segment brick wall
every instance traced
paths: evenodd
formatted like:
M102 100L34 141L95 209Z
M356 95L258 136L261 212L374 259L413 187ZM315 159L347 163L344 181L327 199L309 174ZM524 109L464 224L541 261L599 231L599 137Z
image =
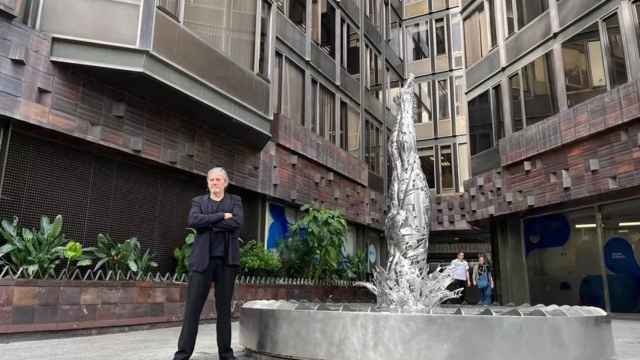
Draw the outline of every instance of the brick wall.
M95 328L114 326L125 326L182 321L187 288L185 284L169 284L146 282L120 281L75 281L1 280L0 285L0 334L12 333ZM326 286L284 285L265 285L243 284L236 287L233 306L234 316L239 316L239 309L244 302L252 300L267 299L320 301L353 302L370 302L375 300L365 288ZM215 319L214 292L212 288L201 316L202 319Z

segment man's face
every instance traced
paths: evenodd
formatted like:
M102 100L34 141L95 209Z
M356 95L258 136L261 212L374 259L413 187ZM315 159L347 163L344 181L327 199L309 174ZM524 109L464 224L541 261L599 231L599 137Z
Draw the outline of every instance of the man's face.
M464 253L459 253L457 257L459 260L463 260L464 258Z
M223 192L225 188L225 178L223 174L218 172L213 172L208 175L207 181L208 179L208 185L210 192L219 193Z

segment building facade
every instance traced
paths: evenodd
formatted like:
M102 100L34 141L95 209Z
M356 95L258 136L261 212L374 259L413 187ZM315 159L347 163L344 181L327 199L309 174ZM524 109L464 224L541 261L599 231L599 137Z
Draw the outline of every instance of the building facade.
M640 312L640 246L638 210L640 193L640 161L639 28L640 2L625 0L468 0L463 2L462 15L464 24L468 110L472 178L466 182L465 193L458 205L469 209L468 220L473 225L490 229L501 302L583 305L599 306L613 312L630 313Z

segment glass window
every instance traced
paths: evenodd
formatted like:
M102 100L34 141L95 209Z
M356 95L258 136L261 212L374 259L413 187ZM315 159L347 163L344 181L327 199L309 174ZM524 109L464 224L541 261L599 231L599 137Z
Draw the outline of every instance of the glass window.
M613 15L604 20L604 24L606 28L608 43L608 62L610 83L612 88L623 84L628 81L624 46L620 26L617 15Z
M457 118L464 116L462 107L464 102L464 92L465 84L463 76L457 76L454 80L454 107L456 119Z
M470 15L464 19L465 51L467 65L471 65L477 62L482 58L487 55L492 46L490 36L495 30L493 29L489 30L489 27L495 27L494 23L487 14L483 5L481 5Z
M395 102L395 98L399 97L400 93L401 83L401 79L399 75L393 70L387 67L387 75L388 87L387 94L387 106L391 113L397 116L400 112L400 105Z
M459 184L459 188L461 193L464 188L464 182L471 177L469 173L470 169L469 162L469 151L467 143L458 144L458 162Z
M440 146L440 168L441 180L442 192L449 192L455 190L453 168L453 161L451 145Z
M342 60L342 66L346 68L351 75L356 75L360 73L360 49L359 51L360 43L359 34L355 28L349 23L342 19L342 53L343 51Z
M331 4L326 0L313 0L312 5L312 40L319 45L323 51L324 51L332 57L335 57L335 10Z
M552 64L550 53L540 57L531 63L525 66L522 70L524 101L526 124L528 126L540 121L558 112L555 96L554 85L551 75L552 73L551 63Z
M421 168L425 176L427 182L430 189L435 189L435 156L433 147L430 147L423 150L420 150L419 155L420 160L421 164Z
M390 18L390 39L391 47L399 58L402 59L404 58L403 54L402 37L403 34L401 24L401 20L392 8L389 8Z
M360 131L361 127L360 118L360 114L358 110L353 107L349 106L347 109L347 151L357 158L361 158L360 151Z
M504 123L502 99L502 95L501 84L492 89L493 95L493 102L494 106L493 111L495 122L497 139L505 138L505 127Z
M332 91L321 85L319 86L320 91L319 111L318 109L320 130L319 134L321 137L325 137L325 132L332 144L336 144L335 118L335 97Z
M369 166L369 170L374 173L380 175L381 167L381 134L380 127L375 124L370 120L365 120L365 142L366 146L365 151L365 161Z
M340 103L340 110L339 137L340 141L339 146L344 150L348 150L348 104L342 100Z
M454 16L452 19L451 32L452 52L453 62L453 66L457 68L463 67L463 63L464 51L462 41L462 24L461 20L459 16Z
M601 265L596 216L592 209L567 212L526 219L523 222L523 230L527 270L529 281L531 303L538 304L579 305L604 307L604 299L600 263Z
M489 92L487 91L478 96L469 102L468 106L469 114L469 129L470 147L471 155L477 154L494 146L493 128Z
M606 81L602 50L598 27L598 23L595 23L572 38L562 44L566 92L569 106L575 105L606 91Z
M416 123L425 123L433 121L432 104L432 82L429 80L417 83L414 91L416 96L417 110L415 119Z
M438 120L450 120L449 97L449 83L448 79L437 80L438 112Z
M319 119L318 110L319 98L318 91L318 84L316 80L312 78L311 85L311 112L312 110L311 119L311 130L315 133L319 133L319 128L318 117Z
M610 205L602 206L603 244L603 251L608 283L609 302L612 312L621 313L636 313L640 312L640 261L640 217L637 212L640 207L640 200L636 199ZM598 272L594 272L590 279L600 285L602 280L597 279ZM596 299L602 299L602 293L598 291ZM596 290L602 290L598 286Z
M506 0L506 18L508 34L509 35L522 28L531 21L548 9L548 0Z
M380 58L376 51L372 48L366 45L367 61L368 68L367 89L371 94L379 100L382 100L381 93L382 95L382 85L380 69L381 69Z
M287 61L285 70L287 74L283 74L282 95L282 113L289 117L291 119L304 126L305 122L304 107L305 96L304 71L290 61Z
M303 31L306 29L306 0L289 0L288 16L291 21L295 24L299 26Z
M436 48L436 56L447 55L447 41L446 39L447 35L445 23L445 18L435 19L435 26Z
M410 60L415 61L426 59L430 57L430 43L428 22L420 22L407 27L409 38L407 42L408 53Z
M267 1L262 0L262 4L261 27L260 38L259 61L258 72L264 76L264 77L268 77L267 68L268 70L269 45L270 18L271 8L271 4Z
M283 57L280 53L276 53L275 60L273 68L272 80L271 84L272 88L272 103L274 113L279 114L281 113L281 106L282 92L281 81L283 62Z
M513 0L505 0L505 13L507 28L507 34L509 35L514 33L515 31L515 13L513 7Z
M521 86L520 77L518 73L510 78L511 111L512 132L516 132L522 130L524 126L523 120L522 107Z

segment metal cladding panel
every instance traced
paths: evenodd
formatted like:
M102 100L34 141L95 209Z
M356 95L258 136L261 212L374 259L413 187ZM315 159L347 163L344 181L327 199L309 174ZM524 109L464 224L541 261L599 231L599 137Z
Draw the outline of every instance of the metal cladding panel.
M490 170L495 169L500 167L500 155L498 149L494 147L478 154L472 156L471 160L471 164L472 176L477 176L475 175L481 174Z
M365 105L366 109L370 112L378 119L383 119L383 110L382 108L383 106L381 102L367 91L365 91Z
M365 35L369 38L376 48L380 50L383 42L383 37L379 30L371 21L366 15L364 18L364 27Z
M47 33L133 46L137 45L140 8L140 0L123 1L107 0L43 0L42 11L40 15L40 30Z
M368 184L370 189L377 192L382 193L384 193L384 179L380 176L373 173L369 172L368 179Z
M357 25L359 25L360 21L359 14L359 8L355 0L340 0L339 3L341 7L349 16L355 23Z
M313 65L317 68L326 76L333 81L337 80L336 79L336 65L334 60L318 46L314 42L311 45L311 61Z
M547 11L535 19L523 29L512 36L505 44L505 50L507 63L511 63L533 48L533 47L552 35L550 11Z
M471 89L486 79L492 74L499 70L500 65L499 52L496 48L486 56L479 62L473 65L467 69L466 73L466 77L467 89Z
M385 42L386 50L386 59L397 71L403 73L401 72L402 68L402 61L399 56L391 46L388 42Z
M597 5L606 1L607 0L582 0L578 1L559 1L557 5L558 6L558 10L559 24L561 28L569 24L578 19L585 13Z
M109 233L115 241L121 241L134 236L141 242L143 249L150 248L159 262L161 271L172 271L171 256L174 247L181 243L185 236L186 216L190 207L190 198L203 192L204 181L199 177L172 170L144 165L138 161L100 154L42 139L20 132L14 132L10 146L0 209L0 218L7 219L17 216L21 224L28 227L38 226L42 214L52 218L59 214L63 216L63 231L68 238L82 242L84 246L95 246L97 233Z
M341 69L341 85L342 89L346 91L352 98L359 102L360 100L360 83L359 79L354 78L348 73L343 69Z
M162 12L157 11L153 44L153 51L164 59L173 63L192 74L201 80L219 89L229 95L267 115L269 111L269 84L250 71L237 64L233 60L214 49Z
M285 15L278 11L276 12L277 24L277 36L300 56L305 57L306 42L306 38L304 32L293 23L287 19Z

